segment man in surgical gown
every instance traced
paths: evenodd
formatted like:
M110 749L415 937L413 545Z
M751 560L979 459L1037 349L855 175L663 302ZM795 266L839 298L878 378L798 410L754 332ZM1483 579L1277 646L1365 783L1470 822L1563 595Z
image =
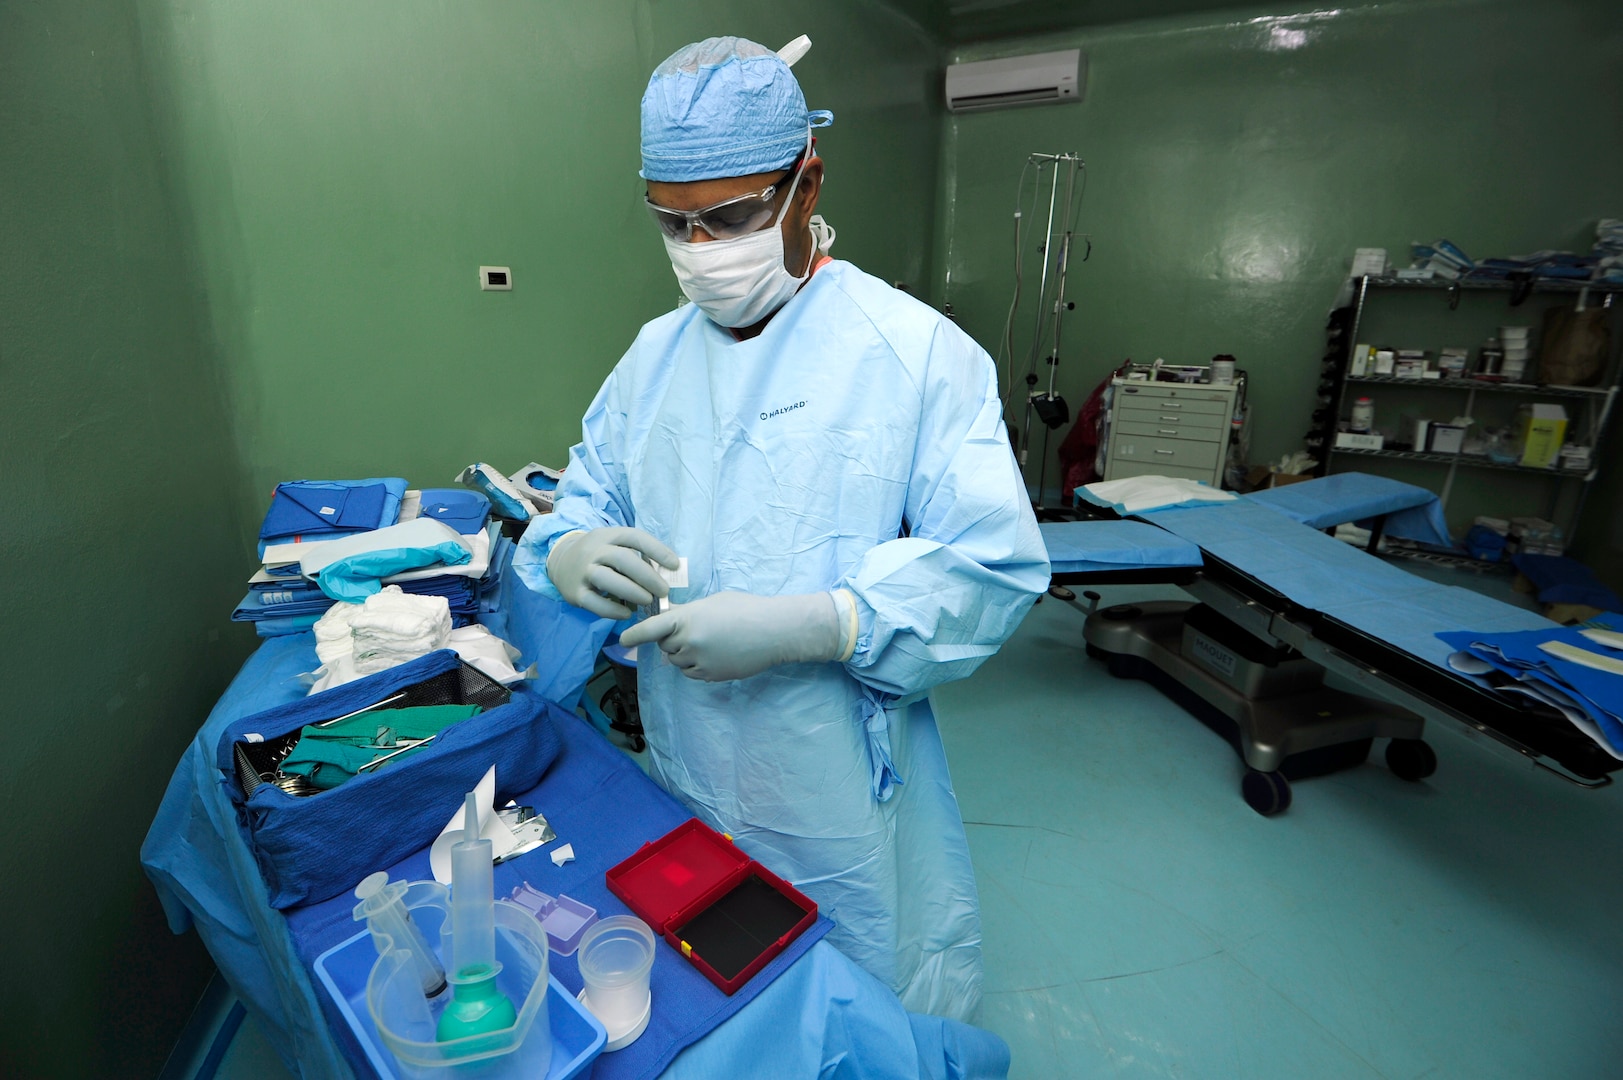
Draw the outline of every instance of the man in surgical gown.
M689 303L646 324L592 402L557 494L555 512L529 526L515 564L527 584L611 619L669 595L670 608L622 631L622 643L638 646L639 694L653 777L706 821L814 899L837 926L828 939L895 990L909 1009L965 1020L979 1005L981 973L978 903L965 835L925 690L971 673L1009 637L1050 576L1044 548L1004 430L993 361L935 310L826 253L833 232L814 214L823 173L811 132L833 118L809 111L787 62L754 42L722 37L682 48L655 71L642 102L642 160L648 200ZM673 569L686 558L689 584L669 589L651 563Z

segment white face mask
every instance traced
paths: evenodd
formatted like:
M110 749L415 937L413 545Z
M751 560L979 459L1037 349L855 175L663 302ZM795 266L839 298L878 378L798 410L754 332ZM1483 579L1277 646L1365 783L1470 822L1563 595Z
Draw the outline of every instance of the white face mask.
M730 240L695 243L663 239L682 292L718 325L738 329L756 324L787 302L807 278L819 252L826 252L834 240L834 231L817 215L810 222L814 250L803 273L797 277L787 271L781 223L795 195L800 176L798 171L783 207L771 227Z

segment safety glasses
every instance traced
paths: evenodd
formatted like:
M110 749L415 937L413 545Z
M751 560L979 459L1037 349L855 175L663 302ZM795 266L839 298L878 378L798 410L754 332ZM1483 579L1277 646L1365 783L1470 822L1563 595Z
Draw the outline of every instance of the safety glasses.
M744 194L696 211L683 211L660 206L645 196L645 203L664 234L674 241L688 242L696 225L714 240L733 239L759 230L773 219L777 192L782 185L781 181L762 190Z
M789 189L791 199L805 164L811 156L815 142L809 130L805 147L784 177L763 190L744 194L696 211L686 211L660 206L645 195L645 204L664 234L673 241L688 242L696 225L714 240L729 240L760 230L775 218L774 208L778 192L786 180L794 180Z

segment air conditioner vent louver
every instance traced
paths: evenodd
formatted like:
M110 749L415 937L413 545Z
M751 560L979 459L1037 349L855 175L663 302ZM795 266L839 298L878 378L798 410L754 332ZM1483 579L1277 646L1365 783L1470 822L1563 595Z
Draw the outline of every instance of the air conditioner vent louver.
M954 99L956 107L961 109L965 108L988 107L1058 101L1060 97L1058 89L1039 89L1027 91L1018 91L993 94L965 96Z

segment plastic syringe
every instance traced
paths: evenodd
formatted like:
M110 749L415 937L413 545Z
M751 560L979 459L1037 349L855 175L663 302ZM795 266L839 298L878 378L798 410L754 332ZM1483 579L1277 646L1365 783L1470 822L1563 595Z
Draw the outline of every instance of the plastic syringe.
M442 1042L509 1027L516 1023L516 1011L510 999L497 988L496 977L502 969L495 956L495 926L492 841L480 838L476 792L466 795L463 839L452 846L451 939L451 962L447 975L454 994L437 1023L437 1039Z
M466 794L463 839L452 846L452 889L450 902L452 925L452 974L460 978L479 978L495 966L493 862L493 843L479 836L476 793L470 792Z
M447 987L445 974L437 956L429 947L405 906L403 899L408 886L404 881L388 882L387 872L379 871L369 876L356 886L353 894L360 901L353 910L354 919L367 923L379 955L392 948L409 950L419 975L425 997L434 997Z

